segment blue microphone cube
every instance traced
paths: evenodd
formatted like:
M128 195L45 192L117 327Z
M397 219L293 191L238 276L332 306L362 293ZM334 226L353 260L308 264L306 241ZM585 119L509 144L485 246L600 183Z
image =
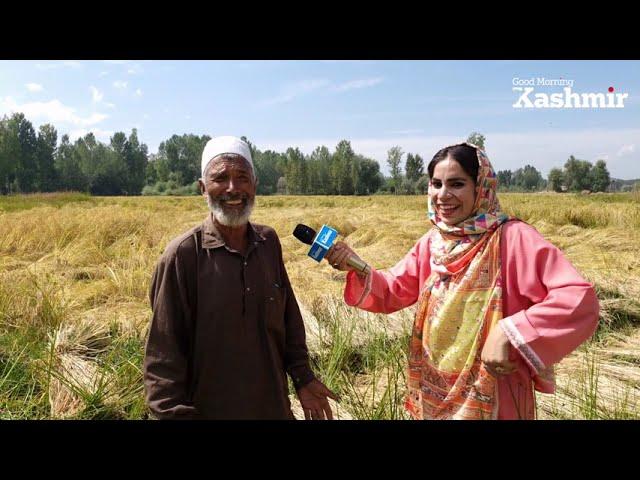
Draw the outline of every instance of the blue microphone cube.
M324 224L314 239L314 240L308 255L319 263L323 259L327 252L333 244L338 234L336 230Z

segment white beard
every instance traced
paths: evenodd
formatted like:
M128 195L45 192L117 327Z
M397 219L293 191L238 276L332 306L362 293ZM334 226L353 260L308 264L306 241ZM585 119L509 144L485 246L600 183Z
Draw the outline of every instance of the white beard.
M255 199L248 200L246 206L239 213L225 211L223 206L216 202L208 194L206 197L207 204L215 219L222 225L229 227L239 227L244 225L248 222L254 206Z

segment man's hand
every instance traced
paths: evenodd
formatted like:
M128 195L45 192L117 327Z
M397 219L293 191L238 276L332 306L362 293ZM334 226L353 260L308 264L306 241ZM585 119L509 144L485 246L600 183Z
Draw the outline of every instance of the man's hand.
M296 392L302 406L306 420L312 419L317 420L333 419L331 408L328 401L328 397L334 400L338 400L337 396L318 380L314 378L311 382L297 390Z
M496 377L513 373L517 369L516 364L509 360L509 354L511 346L509 339L499 325L495 324L489 334L481 353L481 359L489 373Z

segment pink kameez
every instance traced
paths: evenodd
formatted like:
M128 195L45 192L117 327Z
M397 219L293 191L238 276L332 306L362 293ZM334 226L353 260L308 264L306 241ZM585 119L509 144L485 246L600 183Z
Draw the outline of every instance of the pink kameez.
M599 316L599 305L593 286L580 275L559 249L543 238L536 229L523 222L513 221L504 224L501 241L501 269L503 293L503 318L499 323L513 346L510 357L518 366L518 371L498 379L498 419L535 419L535 398L533 389L547 393L555 393L555 384L544 377L543 372L573 351L595 332ZM372 270L366 278L359 277L353 270L348 273L343 297L347 304L375 313L391 313L414 304L431 272L429 246L431 233L426 233L403 259L387 271Z

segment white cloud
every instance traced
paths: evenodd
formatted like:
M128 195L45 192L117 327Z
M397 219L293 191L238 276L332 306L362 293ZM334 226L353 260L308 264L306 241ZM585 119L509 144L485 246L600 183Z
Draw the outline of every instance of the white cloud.
M116 108L116 105L112 103L106 102L103 104L108 107L113 109Z
M635 151L635 144L631 144L629 145L625 145L621 147L618 151L616 155L617 157L621 157L629 155L634 153Z
M109 74L109 72L107 71L102 71L98 76L101 78Z
M311 80L303 81L287 85L283 87L280 94L276 97L261 102L261 106L271 106L277 104L290 102L291 100L319 89L328 85L329 81L325 79L313 79Z
M111 137L114 132L100 129L93 129L89 130L85 129L76 129L69 132L69 137L71 142L73 142L79 138L85 136L91 131L97 139L103 142L109 142Z
M138 88L135 92L136 96L141 97L143 94L142 90Z
M57 63L37 64L35 66L36 68L42 70L49 70L61 68L72 68L77 69L82 67L82 63L75 61L65 61Z
M128 84L128 82L122 81L114 81L113 84L114 87L118 89L126 89Z
M94 86L90 86L89 88L92 94L92 100L94 103L98 103L102 101L104 94Z
M151 117L150 115L145 113L144 115L143 113L143 118L146 119L150 119Z
M43 86L39 84L35 83L27 83L25 85L29 91L30 92L39 92L43 91Z
M12 97L6 97L0 100L0 112L22 112L31 121L43 120L44 122L59 123L64 123L81 127L85 127L97 124L108 118L108 115L95 112L85 117L78 115L75 109L62 104L59 100L55 99L48 102L33 102L21 104L16 103Z
M374 86L382 82L384 78L378 77L374 78L360 79L347 82L337 86L333 88L334 91L339 92L344 92L349 90L366 88Z
M631 146L635 140L640 137L640 129L627 128L614 130L592 129L550 132L544 131L533 131L517 133L486 132L488 154L496 171L509 169L513 171L528 164L534 165L545 177L553 167L561 168L571 154L579 159L594 162L599 159L605 159L612 177L624 179L640 178L640 150L627 148L624 158L617 157L616 152L620 151L620 145ZM468 132L460 136L396 136L373 138L350 138L352 147L355 152L378 161L383 172L388 175L387 152L392 146L399 145L406 152L419 153L427 164L435 153L442 147L465 140ZM311 154L316 147L323 145L333 151L341 138L330 138L273 140L261 142L258 138L254 143L263 151L269 149L277 151L285 151L288 147L297 146L306 154Z
M116 65L121 65L126 64L131 62L128 60L105 60L104 63Z

